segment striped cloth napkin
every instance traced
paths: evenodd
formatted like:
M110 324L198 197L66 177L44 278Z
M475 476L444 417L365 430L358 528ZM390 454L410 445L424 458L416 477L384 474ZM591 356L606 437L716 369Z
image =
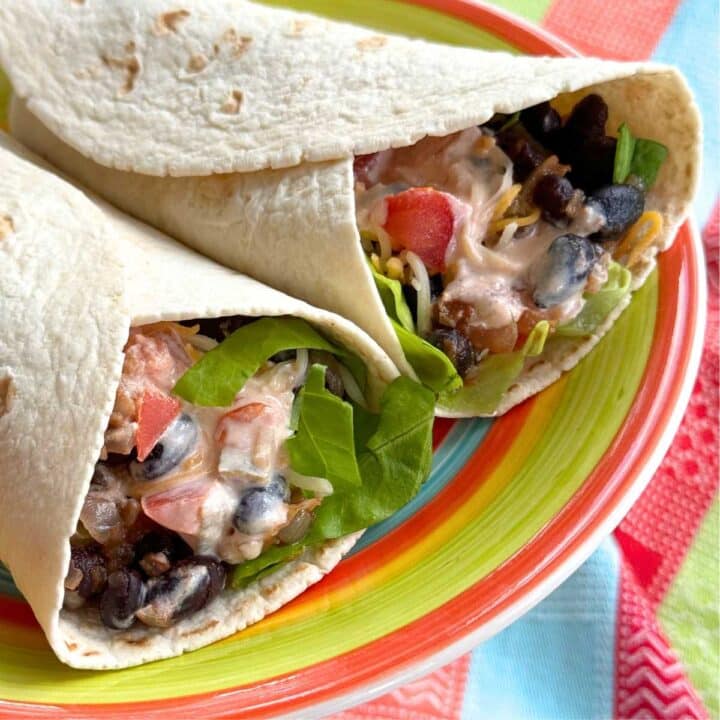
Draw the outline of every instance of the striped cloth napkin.
M699 375L686 415L670 451L650 485L611 538L568 581L526 616L472 653L426 677L371 702L334 716L332 720L428 720L618 718L720 718L719 537L718 462L718 308L719 202L720 181L719 20L718 0L496 0L495 4L541 24L586 54L624 60L650 58L679 66L688 78L701 108L705 128L703 177L693 213L703 232L709 281L709 311L706 344Z

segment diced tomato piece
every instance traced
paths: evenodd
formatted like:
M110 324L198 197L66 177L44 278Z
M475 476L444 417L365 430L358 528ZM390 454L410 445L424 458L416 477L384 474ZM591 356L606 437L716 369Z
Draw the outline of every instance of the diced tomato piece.
M418 255L431 273L445 271L445 254L453 234L454 226L454 213L450 199L444 194L431 188L412 188L386 198L387 208L387 218L383 227L391 238L393 249L398 250L406 249Z
M267 408L266 404L258 402L253 402L235 409L223 415L218 423L216 434L216 440L221 444L225 443L228 427L228 423L249 423L257 419Z
M151 451L167 428L180 412L180 402L175 398L163 394L157 391L145 389L141 398L138 410L138 424L136 436L137 459L142 462Z
M182 484L152 495L146 495L141 498L141 504L145 515L164 527L174 531L190 535L197 535L201 528L203 504L216 487L216 483L206 479L199 479Z
M234 409L222 416L225 418L229 418L241 422L251 422L264 412L267 407L266 404L258 402L253 402Z

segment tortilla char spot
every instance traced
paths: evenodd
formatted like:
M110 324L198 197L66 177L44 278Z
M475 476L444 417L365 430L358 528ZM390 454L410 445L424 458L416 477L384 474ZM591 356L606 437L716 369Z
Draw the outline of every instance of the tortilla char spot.
M190 58L186 69L190 72L201 72L208 65L209 61L206 55L200 53L196 53L198 54L193 54Z
M290 28L289 35L293 37L299 36L303 33L306 28L310 26L311 22L306 19L296 19L292 21Z
M251 36L240 36L234 28L230 28L224 32L219 41L229 46L231 57L236 58L241 56L246 52L253 40Z
M139 647L147 644L150 640L149 636L145 636L136 639L134 638L123 638L122 641L126 644Z
M101 654L97 651L91 650L81 653L86 657L98 655Z
M267 600L271 599L273 596L282 591L282 583L275 582L270 584L263 586L260 593L263 598Z
M200 627L190 630L184 633L182 633L182 637L188 637L193 635L202 633L213 628L214 627L219 624L219 620L211 620Z
M232 90L220 108L222 112L228 114L238 114L243 101L243 93L239 90Z
M0 241L4 240L15 231L14 223L12 217L6 214L4 215L0 215Z
M15 385L13 378L10 374L5 374L0 377L0 418L12 410L12 407L16 392Z
M362 51L368 50L372 50L381 48L387 44L388 40L386 36L376 35L359 40L356 44L357 48Z
M137 77L140 73L141 67L138 57L134 54L125 58L118 58L104 54L100 56L104 65L110 68L119 69L125 72L125 80L118 92L122 95L128 94L133 90ZM132 43L128 43L126 47Z
M65 644L67 648L71 652L76 650L77 648L77 644L66 641L65 640Z
M156 18L152 31L157 36L161 36L173 33L177 33L179 24L189 16L190 12L183 9L163 13Z

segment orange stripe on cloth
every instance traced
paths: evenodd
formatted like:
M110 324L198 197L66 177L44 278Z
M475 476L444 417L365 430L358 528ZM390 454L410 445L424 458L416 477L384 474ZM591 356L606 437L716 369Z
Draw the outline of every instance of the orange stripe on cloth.
M645 58L651 55L680 3L680 0L555 0L544 19L543 26L564 39L584 54L624 60Z

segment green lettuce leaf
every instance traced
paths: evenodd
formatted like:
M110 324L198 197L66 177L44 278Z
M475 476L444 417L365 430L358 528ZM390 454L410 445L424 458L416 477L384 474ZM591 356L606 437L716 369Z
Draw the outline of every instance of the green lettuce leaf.
M434 394L408 378L400 377L387 387L381 399L381 409L378 416L353 406L353 447L356 454L361 482L357 487L348 482L337 485L332 495L325 497L315 513L315 519L308 533L302 541L289 546L272 546L257 558L233 568L230 578L231 587L242 587L277 568L306 549L367 527L388 517L412 499L429 473L432 459L432 428L434 413Z
M632 175L640 180L645 190L650 189L655 182L660 168L667 157L668 151L667 147L656 141L634 137L626 123L622 123L618 130L618 138L614 162L613 177L613 183L625 183Z
M337 491L346 485L361 485L361 480L355 450L352 406L325 388L325 367L317 364L310 368L305 385L299 393L296 401L298 416L296 433L286 443L292 469L304 475L327 478Z
M580 313L570 322L557 327L554 335L564 337L580 337L592 335L622 298L630 292L632 276L628 269L611 260L608 270L608 279L601 289L597 293L584 295L585 303Z
M463 382L449 358L440 350L416 334L412 314L403 295L401 283L381 274L370 264L371 270L379 293L386 311L391 321L406 358L415 371L420 381L435 392L452 392L462 387Z
M181 377L173 389L174 393L189 402L203 406L229 406L237 393L251 376L255 374L262 364L276 353L286 350L307 349L324 350L343 357L350 356L345 351L335 346L324 338L304 320L292 317L266 317L241 327L216 347L207 353Z
M255 581L276 570L279 566L300 555L307 546L298 542L288 545L278 545L270 547L258 557L233 567L230 584L235 589L239 589Z
M633 156L636 141L626 123L622 123L619 128L618 132L618 136L614 161L613 178L613 183L624 183L630 173Z
M668 154L668 148L660 143L652 140L639 138L636 141L634 153L630 170L630 174L640 178L642 182L643 186L646 190L652 187L656 181L657 175Z
M393 326L406 358L415 371L420 381L436 393L450 393L462 387L463 381L451 361L442 351L414 333L409 331L391 318Z
M488 354L473 372L472 377L467 379L464 387L455 394L440 394L439 403L449 411L489 414L495 411L504 394L517 379L523 369L526 358L539 355L543 350L549 331L549 325L545 320L536 324L521 349L508 353Z
M413 316L403 294L401 282L391 279L377 271L373 265L369 263L374 280L384 306L389 317L401 325L407 331L414 334L415 326Z
M308 536L308 543L314 544L368 527L388 517L412 499L429 473L432 460L432 425L434 413L434 394L407 378L399 378L390 385L381 399L380 417L372 434L358 456L362 485L345 493L336 493L324 499L316 513L316 518Z

